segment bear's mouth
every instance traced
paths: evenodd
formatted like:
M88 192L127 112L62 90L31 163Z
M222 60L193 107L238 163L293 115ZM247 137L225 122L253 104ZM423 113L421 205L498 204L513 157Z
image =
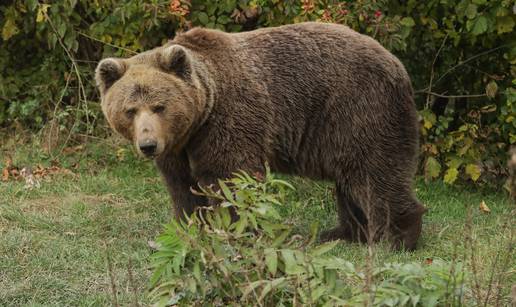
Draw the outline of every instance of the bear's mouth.
M151 138L147 138L137 142L136 146L139 153L144 157L150 159L154 159L160 155L163 151L163 146L156 140Z

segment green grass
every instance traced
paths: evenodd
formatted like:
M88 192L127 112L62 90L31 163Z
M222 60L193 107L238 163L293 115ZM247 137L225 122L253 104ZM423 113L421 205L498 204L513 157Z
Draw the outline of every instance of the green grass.
M74 154L53 156L42 153L37 142L23 146L12 142L0 149L0 170L4 167L5 156L11 156L15 166L22 167L31 165L56 163L74 170L75 175L59 175L43 180L40 187L30 190L25 188L23 181L0 182L0 306L99 306L112 304L113 299L109 269L110 262L117 291L117 301L121 306L137 303L145 305L147 284L150 275L149 256L152 252L147 242L153 240L170 217L169 197L152 163L137 158L126 145L121 152L116 144L102 143L92 144ZM510 286L516 283L516 258L510 254L509 245L514 245L515 225L514 206L503 193L490 190L476 190L470 187L450 187L440 183L426 183L419 179L417 186L417 196L430 210L426 216L420 248L414 253L393 252L379 244L375 250L375 262L404 262L409 261L426 262L430 259L440 258L450 261L464 261L470 275L470 288L483 297L490 295L489 303L495 291L488 288L501 286L504 302L509 302ZM288 178L297 189L288 195L290 206L281 209L286 222L293 223L300 234L305 234L309 224L317 220L323 229L332 227L336 221L332 185L299 178ZM360 265L364 263L367 249L364 245L341 243L334 253ZM486 215L477 208L483 200L492 212ZM472 237L473 247L468 242L467 237Z

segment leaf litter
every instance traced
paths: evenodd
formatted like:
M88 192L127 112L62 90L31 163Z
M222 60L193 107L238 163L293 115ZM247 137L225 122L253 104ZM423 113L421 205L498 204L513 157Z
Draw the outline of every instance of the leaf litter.
M40 187L42 181L47 181L51 180L54 176L63 175L75 175L71 170L55 165L50 166L46 167L38 163L35 167L29 166L19 167L14 165L11 158L7 158L5 161L5 166L2 170L2 174L1 179L2 182L15 181L25 181L25 188L29 189L38 188Z

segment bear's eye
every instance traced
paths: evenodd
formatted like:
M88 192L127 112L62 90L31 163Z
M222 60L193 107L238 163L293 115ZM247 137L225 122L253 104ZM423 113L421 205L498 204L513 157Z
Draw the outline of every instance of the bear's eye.
M165 107L161 105L156 106L152 107L152 112L157 113L162 113L165 109Z
M137 111L135 108L129 108L131 109L127 109L125 113L126 113L126 116L130 119L132 119L135 115Z

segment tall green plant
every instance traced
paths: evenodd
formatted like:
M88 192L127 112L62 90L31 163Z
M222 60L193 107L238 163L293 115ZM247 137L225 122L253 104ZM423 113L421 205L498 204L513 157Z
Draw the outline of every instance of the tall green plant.
M416 263L402 264L386 264L372 271L372 284L368 284L364 268L357 268L347 260L330 255L337 242L316 245L317 225L312 225L310 235L306 238L291 233L292 226L284 223L275 207L283 206L285 190L291 188L290 184L274 178L268 171L264 178L260 180L243 173L237 174L235 178L225 181L219 181L220 191L206 190L201 194L221 202L221 206L200 211L185 222L173 221L166 225L163 233L157 238L158 250L151 258L154 273L151 279L151 300L160 306L175 305L185 306L198 305L223 306L231 305L238 306L292 306L297 305L312 306L359 305L367 303L374 306L434 306L448 302L461 302L463 294L463 273L460 265L452 265L438 260L426 267ZM231 223L230 207L240 215L238 221Z

